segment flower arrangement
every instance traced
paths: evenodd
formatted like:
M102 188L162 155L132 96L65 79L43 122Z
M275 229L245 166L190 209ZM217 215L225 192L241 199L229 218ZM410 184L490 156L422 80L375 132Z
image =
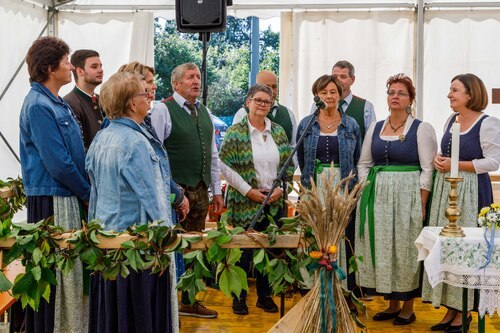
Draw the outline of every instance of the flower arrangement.
M489 206L482 208L479 214L478 215L478 224L480 227L491 228L493 224L494 225L496 229L500 229L500 203L494 203Z

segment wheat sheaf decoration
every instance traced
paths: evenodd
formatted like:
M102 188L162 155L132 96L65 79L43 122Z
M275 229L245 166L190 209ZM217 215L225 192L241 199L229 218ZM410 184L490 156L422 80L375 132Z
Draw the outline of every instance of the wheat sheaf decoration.
M355 177L352 173L335 185L335 172L328 175L322 174L322 187L318 188L313 180L311 189L307 189L301 186L301 197L296 209L305 223L311 227L318 246L318 251L310 251L309 256L315 260L315 264L309 267L314 273L314 282L304 306L301 320L295 328L293 332L322 333L327 332L348 333L358 332L357 324L351 316L349 307L344 296L341 281L346 275L339 266L337 262L337 250L349 221L350 215L355 208L365 186L363 182L358 183L349 191L348 184Z

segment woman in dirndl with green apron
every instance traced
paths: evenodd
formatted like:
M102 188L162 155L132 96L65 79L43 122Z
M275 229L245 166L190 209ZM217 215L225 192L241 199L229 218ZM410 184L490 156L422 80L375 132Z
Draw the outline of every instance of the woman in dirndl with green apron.
M473 74L463 74L455 76L452 80L448 96L453 113L445 123L444 132L441 142L441 153L435 157L434 162L437 173L434 184L432 200L429 217L429 226L445 226L449 222L446 218L444 213L448 205L448 196L450 189L450 184L444 180L449 174L451 164L450 160L451 152L451 125L455 122L460 123L459 175L464 180L458 183L458 193L457 203L463 213L458 223L465 227L477 227L477 215L482 207L489 206L493 201L492 185L488 173L499 169L500 157L500 122L498 118L486 115L483 111L487 106L488 100L488 95L484 84L480 78ZM446 332L462 332L462 288L452 286L445 283L438 284L435 288L431 288L426 277L424 277L422 297L424 302L431 302L434 307L445 306L448 310L440 322L432 326L431 330L446 330ZM469 289L468 298L468 310L472 310L474 304L473 291ZM466 325L470 324L471 316L469 315Z
M383 295L389 302L388 308L372 317L376 321L394 319L393 325L408 325L416 319L413 309L414 298L420 296L421 263L417 261L417 250L413 243L422 229L426 213L425 208L432 188L433 168L433 159L437 151L436 135L432 125L411 117L411 106L415 98L415 89L410 78L404 74L396 74L387 80L387 98L390 114L388 118L374 124L368 129L363 145L358 168L360 180L365 178L369 182L363 193L358 209L356 221L356 237L357 255L363 255L364 261L359 264L361 286L366 288L369 294Z

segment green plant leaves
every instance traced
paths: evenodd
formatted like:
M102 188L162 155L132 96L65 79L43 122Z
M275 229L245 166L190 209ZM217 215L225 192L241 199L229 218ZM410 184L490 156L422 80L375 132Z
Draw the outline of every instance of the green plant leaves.
M236 298L240 296L242 290L248 290L248 286L246 272L242 268L235 266L231 265L227 265L221 270L218 281L221 292L222 290L227 297L232 297L232 294L236 295Z
M10 290L12 286L12 284L6 277L3 272L4 271L0 271L0 291L2 292L6 292Z

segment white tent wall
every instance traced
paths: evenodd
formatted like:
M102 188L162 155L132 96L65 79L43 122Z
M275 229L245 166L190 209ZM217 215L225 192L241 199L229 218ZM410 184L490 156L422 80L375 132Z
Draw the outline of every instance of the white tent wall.
M70 45L71 50L84 49L93 49L99 52L104 71L104 81L116 72L121 65L134 61L138 61L149 65L154 66L154 49L153 45L154 33L154 27L153 12L114 13L104 12L89 13L59 12L58 36ZM63 96L73 88L74 84L68 84L61 89L60 95Z
M282 13L281 34L290 36L281 40L280 87L280 101L291 107L300 119L310 113L313 97L311 89L313 82L320 76L331 72L333 64L339 60L349 60L356 68L356 80L353 86L353 92L373 102L379 119L386 115L385 82L390 75L401 72L413 73L414 34L413 11L403 11L373 12L355 11Z
M491 104L491 88L500 88L500 10L475 10L443 11L431 10L426 13L424 50L425 54L424 62L423 119L434 125L438 139L442 135L444 123L451 113L447 97L451 80L455 75L468 72L476 74L483 80L488 91L490 102L485 113L500 117L500 104Z
M290 11L281 14L280 100L286 105L290 105L300 119L310 113L312 101L311 85L319 75L330 73L334 63L339 60L349 60L356 67L356 81L352 88L354 93L373 102L378 119L384 119L388 114L385 83L389 76L402 72L412 77L416 86L417 70L417 14L412 10L397 10L360 12L349 10L331 12L319 11ZM423 90L417 93L422 105L422 114L420 118L433 124L439 141L442 135L444 123L451 113L447 97L451 79L457 74L471 72L482 78L490 95L491 89L500 87L500 64L498 60L500 53L500 9L492 7L488 9L473 9L426 8L424 15L423 56ZM500 105L491 103L491 97L486 111L489 115L500 116Z
M12 77L22 62L30 46L42 31L47 21L47 11L26 3L10 0L5 0L0 7L0 42L2 46L0 50L0 93L3 92ZM29 89L29 78L25 64L0 101L0 131L18 156L19 154L19 130L18 119L23 99ZM21 175L20 165L3 140L0 139L0 179L4 180L8 177L16 177Z

